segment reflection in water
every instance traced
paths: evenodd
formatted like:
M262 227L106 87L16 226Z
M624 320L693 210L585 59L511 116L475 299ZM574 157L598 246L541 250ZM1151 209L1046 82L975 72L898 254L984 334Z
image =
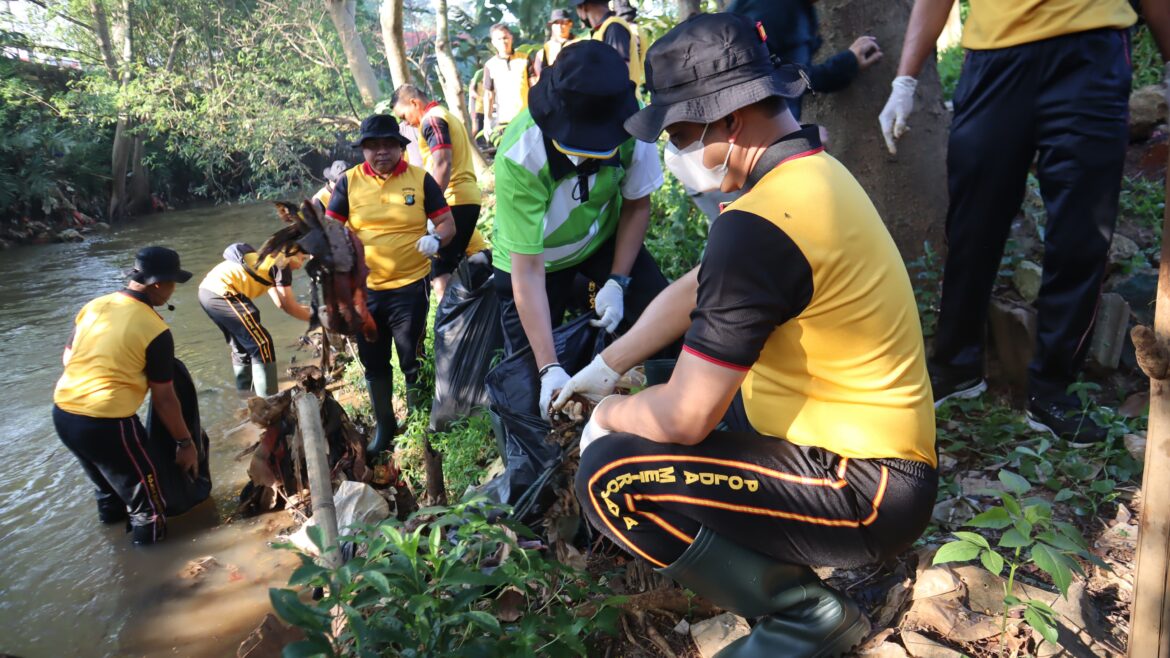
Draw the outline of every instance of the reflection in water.
M257 246L280 226L268 204L255 204L166 213L147 218L85 243L26 247L6 252L0 260L0 359L6 374L0 435L0 534L5 540L0 586L0 651L31 658L46 656L155 655L227 656L267 610L267 587L283 584L296 558L265 545L273 530L288 522L282 513L218 526L246 479L245 464L233 458L254 439L254 430L232 417L241 404L233 389L227 349L220 332L197 305L197 284L230 242L245 241ZM120 288L138 247L156 243L179 250L184 268L196 273L191 282L179 286L171 301L176 310L159 309L175 335L177 353L190 369L199 392L201 413L212 442L213 505L205 505L168 523L169 540L157 547L133 548L122 528L99 525L88 479L53 431L50 414L53 387L61 372L60 356L76 313L90 299ZM273 335L282 372L295 355L292 348L303 326L264 300L256 300L265 324ZM196 580L177 576L189 560L214 555L218 564ZM307 283L298 275L294 286L303 300Z

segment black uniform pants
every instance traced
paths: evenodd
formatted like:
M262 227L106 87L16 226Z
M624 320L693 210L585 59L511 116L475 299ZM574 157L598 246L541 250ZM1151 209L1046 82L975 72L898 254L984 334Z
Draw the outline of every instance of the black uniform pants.
M927 526L934 506L938 472L926 463L897 459L849 459L820 448L802 446L753 432L715 432L695 446L656 443L634 435L617 433L597 439L582 456L575 484L581 507L591 524L627 551L663 568L677 560L703 526L736 542L787 563L823 566L855 567L888 559L908 548Z
M1038 337L1030 372L1030 395L1042 397L1061 395L1076 376L1086 353L1117 212L1123 163L1128 137L1128 101L1131 82L1128 35L1124 30L1095 30L1002 49L969 52L954 97L955 113L948 146L949 205L946 228L948 248L932 367L973 374L981 373L989 301L1012 220L1018 212L1025 193L1026 175L1034 160L1047 215L1044 237L1043 275L1038 302Z
M575 266L546 274L545 283L552 325L554 329L563 323L566 311L579 295L575 291L575 280L580 273L598 289L603 286L612 272L615 238L611 238L600 246L589 258ZM646 248L642 246L630 271L631 283L624 295L624 316L618 331L626 329L633 324L653 299L668 286L667 280ZM526 348L529 343L514 300L511 274L495 268L493 281L501 304L501 323L503 328L506 356ZM664 349L658 358L676 358L682 347L680 343Z
M135 527L135 541L153 542L164 538L166 504L160 489L159 473L146 448L147 433L137 416L117 419L95 418L71 413L53 405L53 423L60 439L74 455L95 486L95 494L101 519L106 522L117 521L129 514L130 524Z
M201 287L198 291L199 303L210 318L222 332L230 348L233 365L248 365L262 363L276 363L273 339L267 329L261 325L259 311L251 300L245 296L232 294L222 296Z
M391 348L395 351L408 388L413 388L417 383L420 364L419 357L426 327L428 307L428 289L424 279L396 289L368 291L367 307L376 324L378 335L374 342L367 341L362 335L358 335L358 353L366 372L367 379L389 378L392 374L391 363Z
M481 206L468 204L450 206L456 228L456 234L447 245L441 248L432 261L432 276L451 275L465 256L465 251L476 228Z

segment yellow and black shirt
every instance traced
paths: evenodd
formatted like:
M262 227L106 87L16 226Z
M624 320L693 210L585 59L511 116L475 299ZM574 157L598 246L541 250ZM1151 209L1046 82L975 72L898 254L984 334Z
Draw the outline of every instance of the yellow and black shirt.
M425 168L429 171L433 170L432 155L435 151L447 149L451 152L451 176L445 191L445 197L449 205L480 205L481 197L471 157L472 144L462 123L445 108L436 102L432 102L426 106L421 122L420 131L423 139L417 142L422 155Z
M962 46L969 49L979 50L1003 48L1079 32L1105 28L1122 29L1130 27L1136 22L1137 16L1128 0L971 0L969 16L963 27Z
M332 194L327 185L321 188L313 195L312 200L319 202L322 208L328 208Z
M363 243L366 262L370 270L366 286L372 290L384 290L401 288L425 277L430 271L431 261L416 250L416 242L427 233L427 220L436 218L450 209L435 179L422 168L408 164L404 158L388 176L380 176L366 163L351 168L337 182L326 215L340 221L345 222Z
M220 296L239 295L252 299L259 297L273 287L288 287L292 285L292 270L288 267L276 267L274 256L270 255L259 263L259 255L250 247L241 243L230 245L224 254L225 260L212 269L200 283L199 288L208 290Z
M54 403L66 412L96 418L126 418L134 415L146 396L149 382L163 383L173 380L174 346L173 337L166 323L150 305L142 293L124 290L97 298L85 305L76 317L74 333L69 343L71 354L54 392Z
M529 86L528 73L528 59L524 54L514 52L507 57L497 55L490 58L484 65L483 89L494 93L496 122L501 125L509 122L526 107ZM485 112L490 114L493 108L485 108Z
M699 273L698 303L683 345L686 352L722 366L748 372L741 389L749 421L758 432L854 458L901 458L936 465L934 411L919 320L910 281L899 252L867 194L843 165L822 150L815 125L782 139L789 155L713 222Z

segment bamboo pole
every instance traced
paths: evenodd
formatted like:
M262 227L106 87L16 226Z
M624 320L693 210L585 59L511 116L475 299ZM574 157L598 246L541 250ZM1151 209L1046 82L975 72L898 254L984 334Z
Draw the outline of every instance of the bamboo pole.
M328 458L327 444L321 418L320 404L315 395L298 389L293 395L300 431L302 437L312 503L312 518L323 533L322 560L324 566L335 568L341 566L341 558L338 546L338 528Z
M1135 588L1128 651L1129 658L1170 658L1170 516L1170 480L1164 477L1170 470L1170 379L1151 379L1150 408L1142 490L1142 507L1135 574ZM1170 225L1170 204L1164 208L1163 232L1156 304L1154 330L1158 344L1164 347L1170 346ZM1167 199L1170 200L1170 169L1166 183Z

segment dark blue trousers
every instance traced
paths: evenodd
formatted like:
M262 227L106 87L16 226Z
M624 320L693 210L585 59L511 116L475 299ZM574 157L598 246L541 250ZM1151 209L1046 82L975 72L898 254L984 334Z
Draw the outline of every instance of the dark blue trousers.
M1121 30L1095 30L1002 49L968 52L954 98L955 114L951 129L947 161L950 199L946 227L948 250L931 368L978 374L982 369L989 300L1012 220L1022 206L1028 170L1034 161L1047 216L1044 234L1043 277L1038 301L1038 335L1029 377L1030 395L1045 398L1062 395L1082 364L1089 341L1116 216L1128 131L1128 100L1131 84L1128 32Z
M420 355L426 327L428 308L428 289L425 278L397 289L368 291L367 307L376 324L378 335L374 342L368 342L360 333L357 340L359 357L366 371L366 379L389 378L392 374L391 363L392 349L397 353L399 366L403 373L408 390L417 384L420 366Z

